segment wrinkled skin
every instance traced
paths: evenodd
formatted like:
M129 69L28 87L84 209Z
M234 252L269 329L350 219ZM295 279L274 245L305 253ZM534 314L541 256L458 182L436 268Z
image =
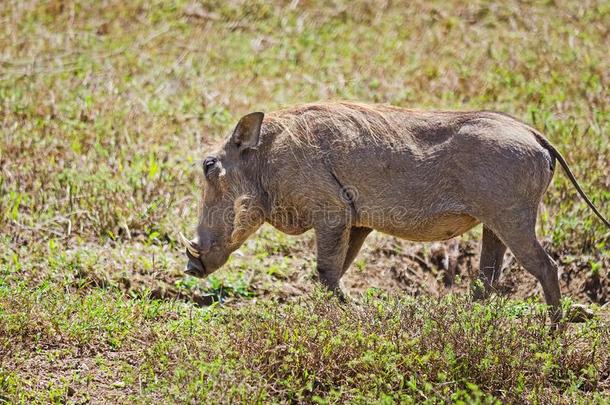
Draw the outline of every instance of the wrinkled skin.
M223 147L206 158L203 165L205 182L203 193L203 207L197 229L197 238L193 241L199 257L195 257L187 251L189 258L187 273L200 277L211 273L223 265L228 259L230 253L237 249L265 220L262 203L258 176L253 171L253 157L259 134L262 114L255 114L242 120L232 137ZM251 136L257 138L250 144L251 139L243 139L239 137ZM237 130L250 131L242 134Z
M479 283L474 289L475 298L483 298L490 293L501 271L504 253L508 247L523 266L541 282L553 319L560 319L560 293L556 266L537 240L535 230L538 205L552 178L556 159L570 172L561 156L536 130L506 115L492 112L429 112L408 110L389 106L345 103L303 105L267 114L253 113L242 118L229 138L204 160L203 205L196 238L187 244L187 273L203 277L221 267L238 247L266 221L287 234L299 234L314 228L317 245L317 267L321 283L340 294L339 281L358 253L368 234L373 230L415 241L449 240L482 222L483 234Z

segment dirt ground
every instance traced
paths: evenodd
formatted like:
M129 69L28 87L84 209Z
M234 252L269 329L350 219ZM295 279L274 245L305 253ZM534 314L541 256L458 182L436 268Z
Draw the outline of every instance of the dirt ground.
M445 242L424 244L405 241L379 234L373 234L341 281L345 290L353 297L365 293L372 288L394 293L405 293L413 296L428 295L437 297L451 292L467 294L470 283L478 274L480 242L474 239L463 240L459 238ZM562 294L578 303L604 305L610 301L609 257L570 256L555 252L549 242L544 245L558 265ZM316 284L316 274L314 270L315 247L311 238L305 238L284 254L290 257L291 269L279 278L261 274L261 269L277 260L277 256L270 255L253 273L250 289L255 297L269 297L282 301L297 297L312 290ZM202 305L209 305L219 297L204 291L183 289L176 287L180 274L172 273L151 279L150 275L136 274L129 280L120 280L119 284L129 292L150 288L152 298L167 299L176 298ZM505 256L503 271L496 286L497 293L502 296L521 299L534 298L542 300L542 290L536 279L522 268L508 250ZM228 292L222 299L228 303L242 300ZM602 263L601 269L593 272L590 263L594 260ZM242 261L257 261L257 258L241 257ZM455 273L452 282L451 267Z

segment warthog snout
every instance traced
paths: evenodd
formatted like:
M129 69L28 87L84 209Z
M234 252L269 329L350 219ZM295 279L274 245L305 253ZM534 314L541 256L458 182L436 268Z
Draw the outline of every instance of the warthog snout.
M186 250L186 254L189 259L186 266L185 271L186 274L198 277L202 277L206 275L205 267L201 259L202 254L198 244L194 242L189 240L180 232L180 239Z

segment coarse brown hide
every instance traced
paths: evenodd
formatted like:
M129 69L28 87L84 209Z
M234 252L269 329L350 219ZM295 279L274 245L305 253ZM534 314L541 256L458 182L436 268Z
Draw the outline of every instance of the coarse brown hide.
M520 263L541 282L547 302L553 307L552 316L558 320L560 295L556 266L535 237L535 227L538 205L552 178L556 159L560 162L579 191L600 217L599 213L581 190L562 157L537 130L505 114L486 111L466 112L410 110L391 106L338 102L309 104L269 113L251 113L242 118L229 138L204 160L203 204L196 239L185 242L189 259L187 273L203 277L223 265L231 253L266 221L287 234L299 234L314 228L317 242L317 266L321 282L333 291L340 292L339 281L359 251L367 235L373 230L415 241L437 241L456 237L482 222L483 232L479 287L474 288L474 297L483 297L491 292L501 270L504 253L508 246Z

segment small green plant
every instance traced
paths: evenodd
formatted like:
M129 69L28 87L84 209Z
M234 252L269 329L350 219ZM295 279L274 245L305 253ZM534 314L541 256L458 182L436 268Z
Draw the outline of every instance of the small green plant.
M220 270L203 280L183 275L186 256L176 242L177 231L194 232L203 185L201 162L206 153L229 134L238 117L250 111L270 111L297 103L333 99L388 103L418 109L492 109L514 115L542 131L568 160L577 178L605 216L609 216L610 111L608 97L607 2L465 2L275 1L36 1L0 1L0 333L0 403L139 402L212 403L608 403L610 346L605 308L610 264L610 233L591 214L563 175L556 174L542 202L538 234L560 269L564 313L576 302L594 302L595 317L581 324L566 323L552 332L537 284L507 255L507 268L492 299L472 303L467 290L476 276L481 229L462 236L455 284L448 290L432 262L431 246L372 235L344 279L352 298L347 304L316 288L314 235L288 236L266 224Z

